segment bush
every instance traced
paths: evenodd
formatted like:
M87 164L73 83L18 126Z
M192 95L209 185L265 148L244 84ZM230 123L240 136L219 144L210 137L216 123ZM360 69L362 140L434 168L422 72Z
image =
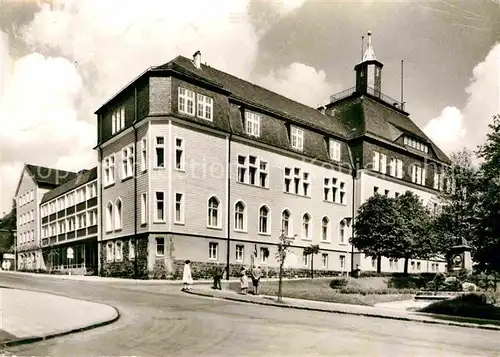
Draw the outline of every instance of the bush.
M437 302L429 305L420 310L420 311L424 312L456 316L468 317L484 319L500 320L500 308L497 308L487 302L488 299L486 295L482 294L464 294L456 298Z
M343 278L337 278L331 280L329 286L333 289L338 289L343 288L347 286L348 280Z
M387 295L392 294L390 295L411 294L415 294L419 291L415 289L399 289L395 288L377 289L365 289L354 287L343 287L339 292L343 294L350 294L373 295Z
M394 276L389 280L388 287L403 289L416 289L425 288L431 280L432 281L436 276L436 273L424 273L416 275L398 275Z

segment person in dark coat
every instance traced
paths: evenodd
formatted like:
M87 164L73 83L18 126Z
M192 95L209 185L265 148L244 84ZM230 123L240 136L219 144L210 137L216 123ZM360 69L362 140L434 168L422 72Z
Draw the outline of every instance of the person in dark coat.
M223 270L219 263L217 263L214 270L214 276L213 274L214 280L214 284L213 289L223 290L221 288L221 281L223 277Z

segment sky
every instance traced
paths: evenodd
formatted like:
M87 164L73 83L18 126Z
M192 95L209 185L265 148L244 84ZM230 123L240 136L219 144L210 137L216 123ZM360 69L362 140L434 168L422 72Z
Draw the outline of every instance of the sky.
M326 104L330 95L355 85L354 66L361 59L361 37L371 30L376 57L383 63L382 91L393 98L401 99L401 60L404 61L403 93L409 115L448 155L464 146L473 149L483 142L493 115L500 112L500 2L496 0L473 1L429 0L412 1L366 0L339 1L289 0L276 1L222 0L139 0L59 0L18 1L4 0L0 5L0 170L1 213L10 211L13 197L24 163L77 171L97 165L97 156L94 150L97 136L95 110L148 67L163 64L180 54L189 57L199 49L202 54L202 62L314 107Z

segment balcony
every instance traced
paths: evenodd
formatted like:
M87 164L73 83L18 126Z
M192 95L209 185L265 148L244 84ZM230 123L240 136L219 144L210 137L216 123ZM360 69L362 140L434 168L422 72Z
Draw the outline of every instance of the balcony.
M382 92L378 91L371 87L367 87L367 94L377 98L389 105L399 110L404 111L404 102L402 103L399 101L382 93ZM357 92L355 87L353 87L348 89L330 96L330 104L337 102L343 99L348 97Z

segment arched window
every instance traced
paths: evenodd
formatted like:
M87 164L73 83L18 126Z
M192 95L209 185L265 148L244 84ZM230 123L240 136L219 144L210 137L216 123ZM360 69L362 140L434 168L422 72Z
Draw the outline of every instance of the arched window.
M339 236L340 243L345 243L345 227L346 225L344 220L343 219L340 223Z
M328 217L324 216L322 220L322 240L324 241L328 241L330 240L329 233L329 221Z
M208 226L213 227L219 227L219 200L214 196L209 199L208 204Z
M284 210L282 213L282 231L285 237L290 237L290 213L288 210Z
M240 201L236 203L235 208L235 223L234 229L236 230L243 231L245 228L245 207L244 202Z
M112 231L113 229L113 204L112 202L108 202L106 209L106 231Z
M307 213L303 215L303 233L302 235L303 239L310 239L311 233L310 221L310 217Z
M262 206L259 211L259 233L263 233L265 234L269 233L269 210L266 206Z
M122 229L122 202L120 198L118 198L115 203L115 210L114 225L114 229L117 230Z

